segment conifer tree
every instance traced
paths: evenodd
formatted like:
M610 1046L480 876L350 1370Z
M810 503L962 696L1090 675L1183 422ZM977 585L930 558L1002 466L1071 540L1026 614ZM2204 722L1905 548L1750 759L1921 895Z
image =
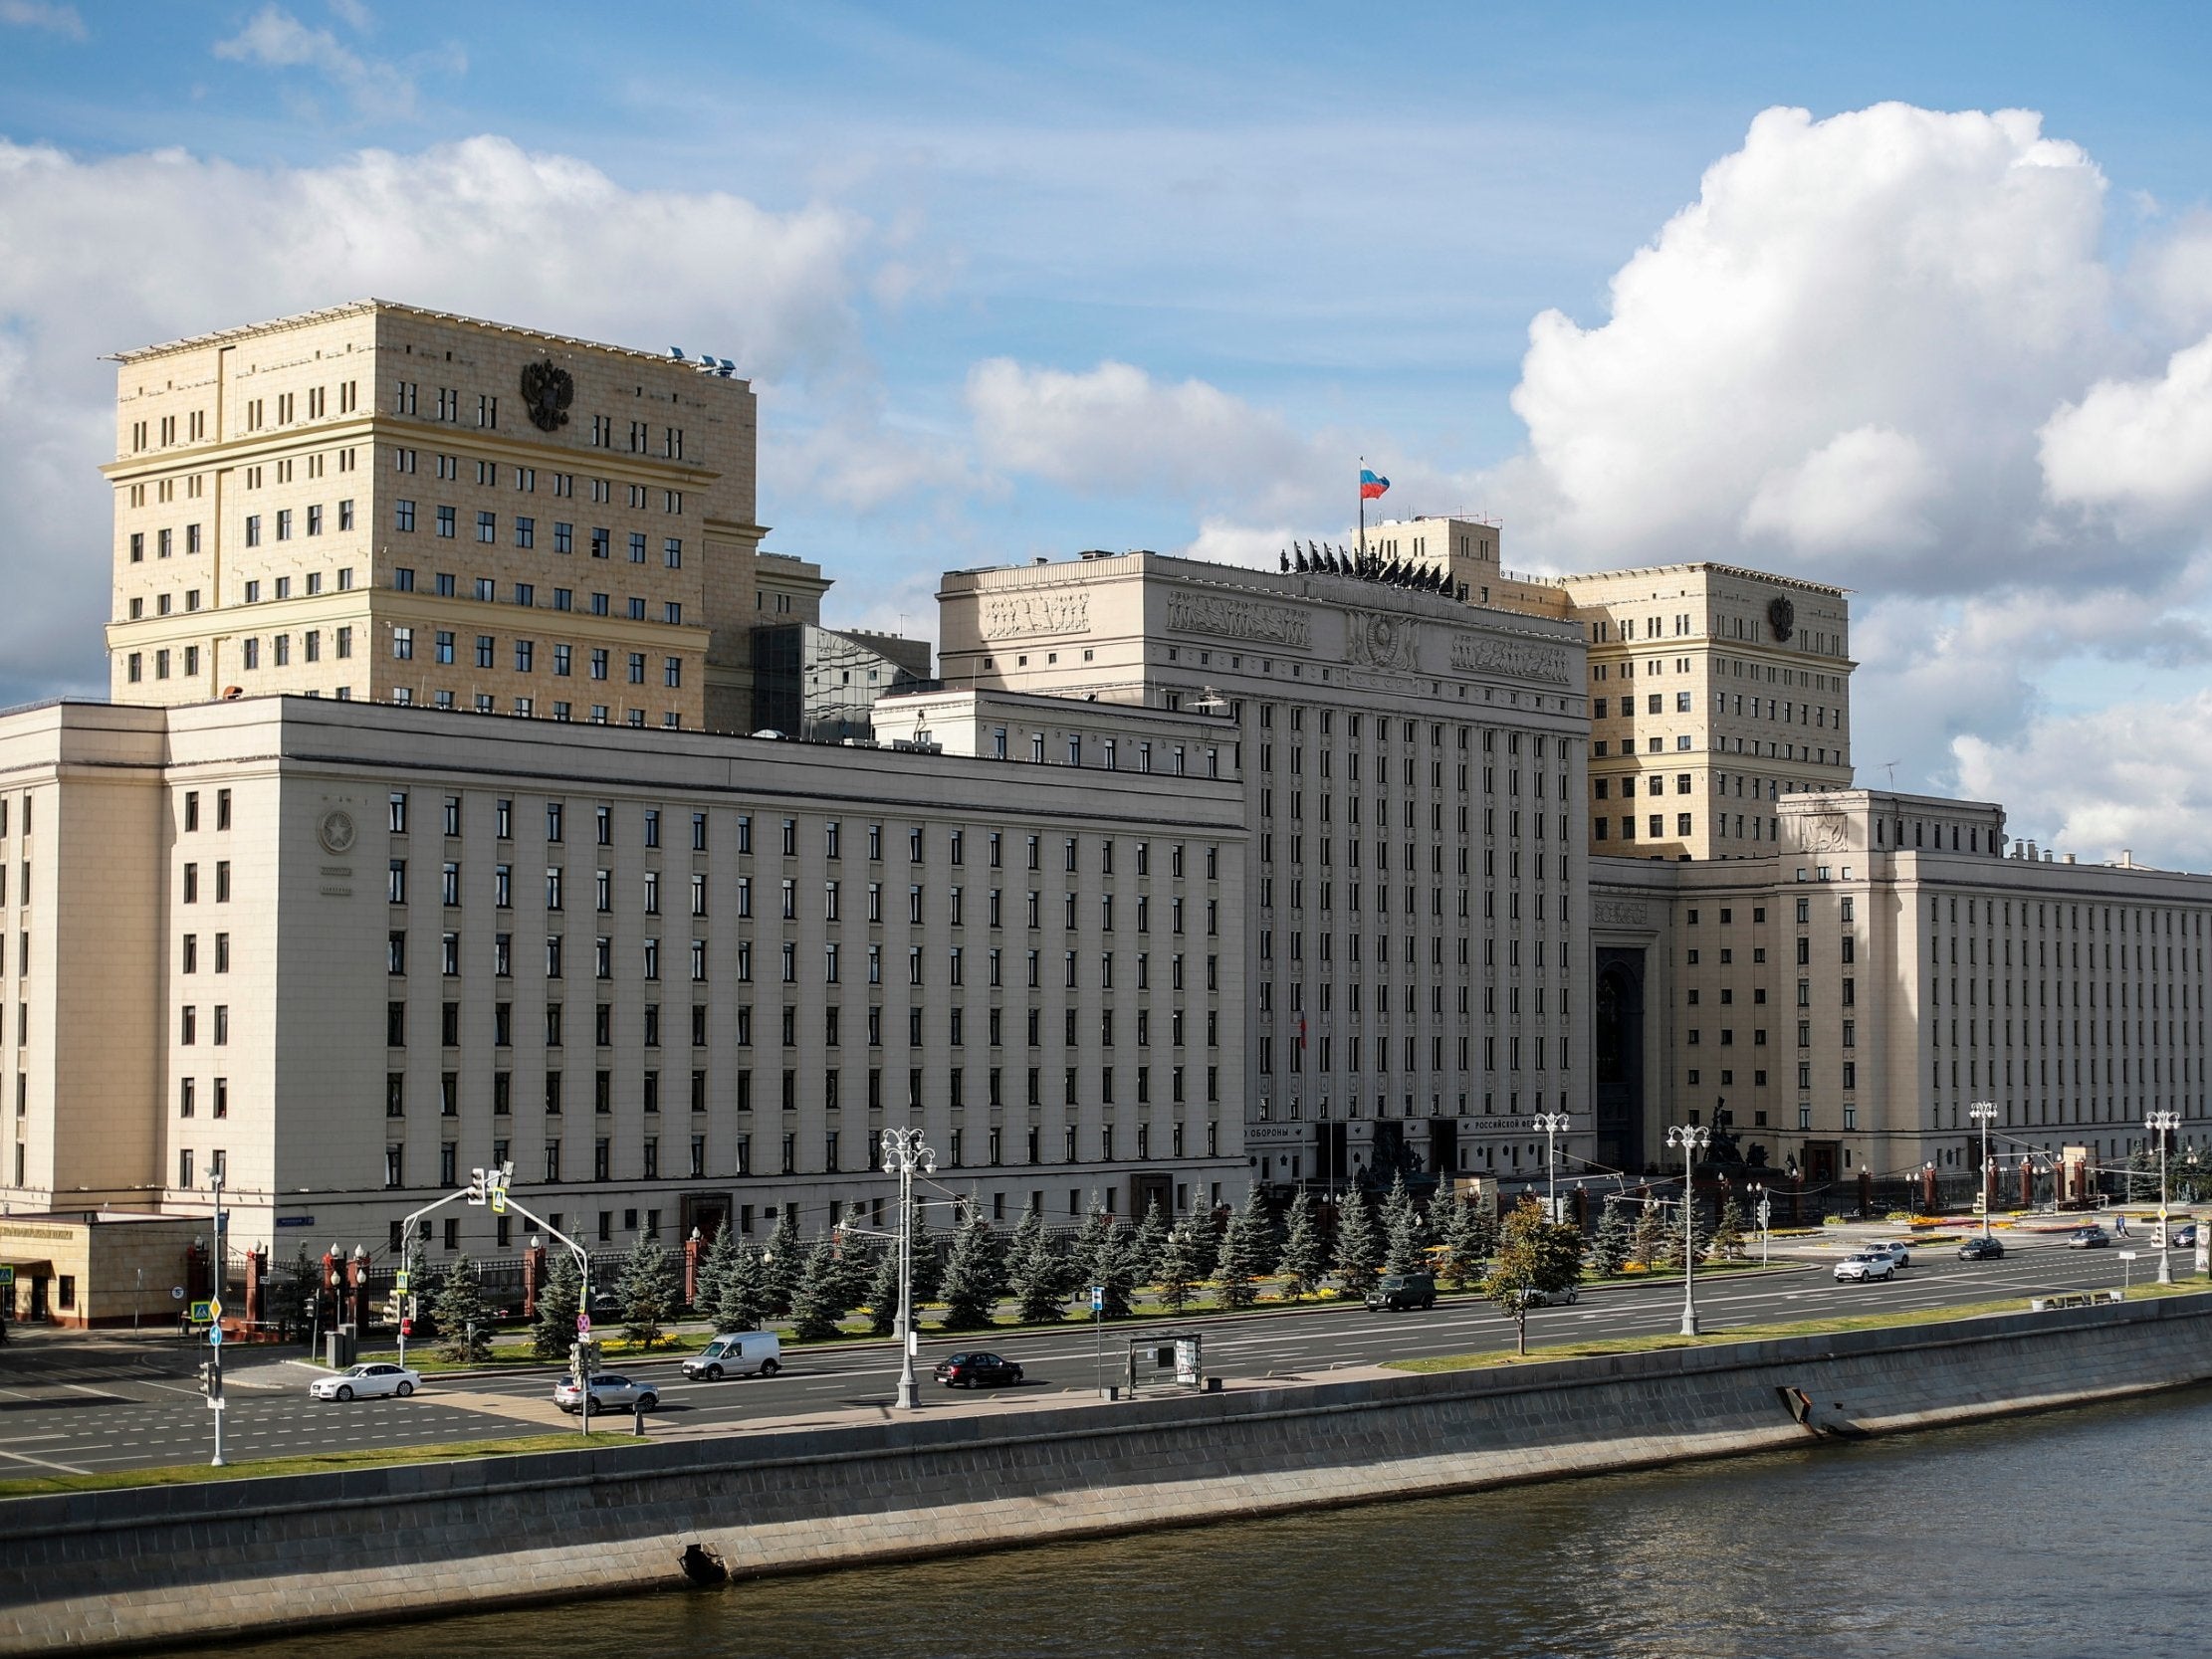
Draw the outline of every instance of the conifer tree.
M1484 1275L1487 1240L1479 1213L1472 1204L1462 1199L1445 1199L1439 1242L1444 1246L1442 1274L1445 1284L1461 1290Z
M868 1289L867 1297L871 1333L879 1338L895 1335L899 1310L899 1251L895 1242L882 1252L876 1264Z
M1666 1222L1659 1202L1645 1202L1633 1228L1628 1260L1632 1264L1649 1270L1659 1263L1665 1246Z
M538 1287L532 1335L534 1351L542 1359L564 1358L577 1339L576 1319L579 1308L579 1272L573 1259L565 1250L553 1253L545 1282Z
M1401 1172L1395 1176L1382 1211L1386 1271L1401 1274L1426 1270L1427 1226Z
M1283 1242L1278 1264L1284 1278L1284 1294L1293 1300L1313 1294L1326 1274L1328 1258L1325 1242L1309 1196L1302 1189L1295 1194L1286 1214Z
M758 1252L748 1246L739 1246L723 1280L713 1318L716 1332L722 1334L760 1330L768 1320L770 1295L764 1265Z
M1257 1300L1258 1290L1256 1282L1265 1258L1263 1236L1269 1224L1265 1210L1256 1202L1256 1184L1243 1207L1232 1213L1223 1234L1213 1276L1217 1299L1222 1309L1233 1312L1250 1306Z
M1274 1272L1279 1258L1278 1220L1260 1184L1255 1180L1247 1189L1245 1200L1238 1213L1248 1227L1245 1247L1249 1253L1249 1271L1253 1278L1262 1278ZM1226 1233L1222 1245L1226 1248Z
M1710 1241L1711 1254L1721 1260L1738 1260L1744 1256L1744 1233L1745 1217L1732 1192L1724 1201Z
M1618 1276L1631 1255L1633 1232L1625 1207L1610 1198L1603 1207L1600 1223L1593 1238L1590 1253L1593 1264L1603 1276Z
M822 1340L839 1335L841 1320L847 1309L842 1301L844 1276L827 1238L818 1236L806 1254L792 1298L793 1335L803 1340Z
M696 1277L692 1307L698 1316L712 1320L720 1302L722 1288L740 1248L726 1220L718 1231L701 1261Z
M999 1240L971 1203L965 1206L945 1270L940 1294L945 1306L944 1329L965 1330L991 1326L1005 1284Z
M787 1207L780 1212L763 1253L764 1285L768 1298L768 1313L778 1316L790 1313L798 1278L803 1268L805 1253L800 1245L792 1210Z
M1103 1292L1103 1317L1110 1319L1125 1319L1131 1316L1131 1295L1137 1282L1129 1233L1101 1210L1096 1211L1100 1223L1093 1235L1094 1241L1088 1253L1078 1258L1082 1276L1078 1284L1078 1293L1096 1286Z
M1161 1270L1163 1253L1172 1229L1158 1200L1153 1199L1131 1237L1129 1247L1132 1268L1139 1284L1156 1283Z
M617 1292L623 1312L625 1340L648 1349L661 1340L663 1324L673 1316L680 1300L680 1283L670 1254L656 1237L641 1232L626 1262Z
M477 1363L490 1355L489 1323L474 1264L463 1253L448 1268L439 1289L433 1311L441 1329L440 1355L462 1363Z
M1008 1260L1009 1284L1020 1322L1029 1324L1050 1323L1062 1318L1070 1286L1069 1265L1055 1248L1036 1210L1028 1209L1016 1228Z
M1356 1298L1363 1297L1376 1277L1383 1251L1375 1220L1364 1195L1354 1191L1346 1194L1339 1208L1333 1273L1346 1295Z
M1198 1276L1195 1259L1198 1253L1196 1237L1197 1223L1195 1213L1187 1213L1168 1234L1156 1262L1154 1278L1163 1308L1172 1315L1180 1315L1193 1301Z
M918 1200L914 1210L911 1250L912 1295L919 1329L919 1309L940 1299L943 1270L938 1239L929 1224L929 1205Z

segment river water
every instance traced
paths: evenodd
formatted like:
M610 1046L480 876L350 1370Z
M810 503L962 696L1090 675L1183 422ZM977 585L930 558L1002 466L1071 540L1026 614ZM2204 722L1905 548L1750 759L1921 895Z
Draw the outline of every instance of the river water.
M2212 1652L2207 1465L2212 1449L2212 1390L2192 1390L2125 1404L1858 1444L1809 1442L1802 1451L1469 1495L827 1575L205 1650L232 1659L391 1659L391 1655L466 1655L473 1659L698 1659L729 1654L783 1659L1114 1659L1117 1655L1427 1656L1932 1659L2195 1658Z

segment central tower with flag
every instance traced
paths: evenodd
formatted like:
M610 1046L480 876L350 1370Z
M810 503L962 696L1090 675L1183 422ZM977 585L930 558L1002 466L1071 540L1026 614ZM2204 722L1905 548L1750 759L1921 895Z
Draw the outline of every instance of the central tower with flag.
M1359 476L1359 539L1360 555L1363 567L1367 558L1367 549L1365 529L1365 503L1370 500L1379 500L1389 489L1391 481L1364 466L1364 457Z

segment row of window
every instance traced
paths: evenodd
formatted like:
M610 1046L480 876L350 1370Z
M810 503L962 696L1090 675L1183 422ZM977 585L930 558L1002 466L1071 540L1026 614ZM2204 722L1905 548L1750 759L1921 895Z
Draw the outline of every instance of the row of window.
M535 673L539 641L527 639L512 640L513 672L523 674ZM392 629L392 656L397 661L413 661L416 655L416 628L401 624ZM449 630L430 630L433 659L439 665L455 665L456 634ZM564 642L551 646L548 664L555 678L571 677L574 665L574 648ZM474 638L474 664L478 669L491 670L498 666L496 636L480 635ZM588 648L587 678L602 682L609 679L612 653L605 648ZM626 680L631 685L647 684L649 654L642 652L626 653ZM676 656L663 656L662 685L668 689L681 689L683 682L683 658Z
M434 572L429 590L442 598L461 597L458 578L449 572ZM480 603L494 603L497 599L497 584L492 577L475 577L468 596ZM523 608L536 608L536 583L516 582L511 587L511 602ZM410 593L418 591L416 570L411 567L395 567L392 572L393 590ZM552 591L552 608L557 612L576 612L574 589L556 586ZM587 594L588 614L600 617L612 616L610 593L592 592ZM632 595L626 599L625 614L630 621L649 620L648 600ZM661 622L680 626L683 620L681 602L663 600Z
M432 528L437 539L458 539L459 511L451 505L433 505ZM478 544L497 545L501 539L497 513L481 509L474 514L473 538ZM414 500L394 500L392 530L409 535L418 531L418 505ZM533 516L514 516L509 522L513 547L535 549L538 521ZM569 521L553 521L550 546L555 554L572 554L575 550L575 526ZM589 530L588 546L591 558L611 559L613 530L596 525ZM641 565L648 562L648 535L641 531L627 532L627 562ZM683 543L680 537L663 537L661 547L665 569L683 568ZM350 527L350 503L343 504L345 522L339 527ZM250 518L248 544L253 546L256 520ZM286 536L280 514L280 540Z
M392 835L408 836L413 819L411 792L394 789L387 796L387 828ZM612 805L598 804L592 810L592 844L604 847L616 846L617 811ZM565 801L544 802L544 839L551 844L563 844L569 815ZM664 809L657 807L638 808L641 845L649 849L663 846ZM461 837L464 823L463 796L449 794L441 797L440 832L447 838ZM774 825L777 853L786 859L800 856L800 821L785 816ZM883 821L864 823L866 861L885 862L887 845L896 845L896 831L888 838ZM516 834L515 800L503 797L493 800L493 831L497 840L513 840ZM756 854L756 817L751 812L732 815L737 853L744 857ZM844 820L831 818L820 823L822 855L830 862L842 860ZM970 837L964 827L947 827L941 843L947 863L964 867ZM905 850L909 864L925 864L932 839L923 826L905 826ZM695 853L710 850L709 813L696 809L689 814L689 844ZM1060 836L1057 863L1065 872L1078 873L1084 837ZM1097 874L1115 874L1117 837L1089 837L1097 852ZM1005 834L993 830L984 836L986 863L992 869L1004 868ZM1031 833L1024 838L1025 868L1042 870L1047 837ZM1142 839L1130 842L1137 876L1152 874L1152 842ZM1178 881L1186 875L1186 843L1168 843L1169 875ZM1210 844L1203 848L1203 879L1219 880L1219 847ZM761 841L767 843L771 822L763 819Z
M432 414L422 415L421 382L395 379L389 406L392 414L459 423L464 395L455 388L433 387ZM627 453L677 460L685 459L684 428L633 420L627 422ZM499 430L499 398L496 394L478 393L475 402L475 426L480 430ZM590 447L608 450L616 449L617 423L612 416L592 415ZM518 468L518 489L533 489L535 469ZM480 479L487 472L496 480L497 463L479 461ZM520 475L534 475L531 483L522 483ZM411 456L412 451L400 450L397 454ZM554 477L565 480L571 475L559 474Z

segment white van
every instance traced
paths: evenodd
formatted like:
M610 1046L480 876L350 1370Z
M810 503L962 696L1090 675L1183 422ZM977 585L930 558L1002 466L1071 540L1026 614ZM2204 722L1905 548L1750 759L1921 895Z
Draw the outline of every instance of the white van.
M780 1343L776 1334L757 1331L716 1336L700 1354L684 1359L681 1366L683 1374L690 1379L720 1380L725 1374L754 1374L772 1378L779 1369Z

